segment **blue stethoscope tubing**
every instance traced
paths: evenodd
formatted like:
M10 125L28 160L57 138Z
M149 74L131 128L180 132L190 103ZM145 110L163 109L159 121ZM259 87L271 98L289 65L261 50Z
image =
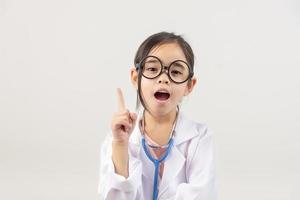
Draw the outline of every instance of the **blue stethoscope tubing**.
M145 139L146 138L142 137L142 143L144 151L149 159L154 163L155 167L154 179L153 190L153 200L157 200L158 196L158 182L159 168L159 164L166 159L169 154L171 149L173 145L173 138L170 139L168 143L168 146L166 150L165 154L158 159L153 158L148 150L146 146Z

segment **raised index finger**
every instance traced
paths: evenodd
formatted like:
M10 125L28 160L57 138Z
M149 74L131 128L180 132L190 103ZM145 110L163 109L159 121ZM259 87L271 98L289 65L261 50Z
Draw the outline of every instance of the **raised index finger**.
M119 111L125 111L126 110L125 103L124 99L123 94L120 88L117 88L118 103Z

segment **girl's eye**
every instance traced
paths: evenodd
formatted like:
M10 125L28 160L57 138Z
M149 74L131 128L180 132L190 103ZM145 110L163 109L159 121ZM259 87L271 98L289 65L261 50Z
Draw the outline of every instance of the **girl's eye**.
M176 70L172 70L171 73L174 75L181 75L182 73L180 71Z
M149 67L148 66L147 71L156 72L158 69L155 67Z

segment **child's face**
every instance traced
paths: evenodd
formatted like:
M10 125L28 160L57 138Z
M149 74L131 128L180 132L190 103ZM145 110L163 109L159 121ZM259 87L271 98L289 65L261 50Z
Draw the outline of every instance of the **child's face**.
M168 114L175 109L177 105L181 102L182 98L187 95L191 92L196 82L194 77L189 85L187 81L181 84L177 84L171 81L166 73L162 73L162 74L154 79L148 79L142 76L141 85L141 89L143 98L146 105L151 112L152 113L159 116ZM176 43L167 43L158 46L152 49L148 55L155 56L159 58L164 66L169 66L169 64L176 60L182 60L187 62L184 54L180 46ZM132 82L137 90L138 85L137 80L137 71L134 69L132 69L131 74Z

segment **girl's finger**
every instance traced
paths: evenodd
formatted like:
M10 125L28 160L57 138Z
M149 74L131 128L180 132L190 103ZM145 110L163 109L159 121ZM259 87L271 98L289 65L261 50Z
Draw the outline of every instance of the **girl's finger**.
M118 103L119 111L126 111L126 108L124 99L122 91L120 88L117 88Z

